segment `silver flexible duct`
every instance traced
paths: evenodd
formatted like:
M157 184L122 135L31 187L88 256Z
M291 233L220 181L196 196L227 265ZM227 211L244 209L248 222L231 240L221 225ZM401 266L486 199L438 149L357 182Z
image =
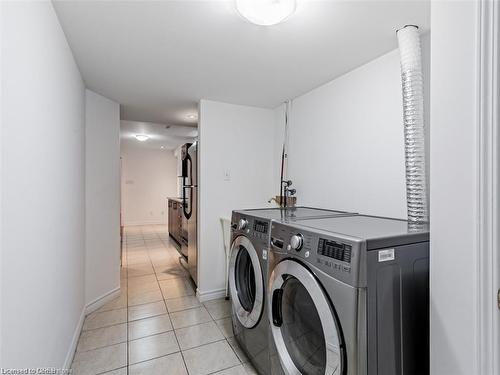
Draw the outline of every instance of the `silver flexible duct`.
M404 131L405 145L406 182L408 221L415 223L428 222L428 208L427 185L425 154L425 138L423 108L423 80L419 31L417 26L408 25L397 31L398 40L401 62Z

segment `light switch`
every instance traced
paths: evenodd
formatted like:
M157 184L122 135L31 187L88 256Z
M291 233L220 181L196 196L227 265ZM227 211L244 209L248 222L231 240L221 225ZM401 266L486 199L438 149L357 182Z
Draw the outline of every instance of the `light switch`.
M231 179L231 173L230 169L226 169L225 171L224 169L224 180L226 181L230 181Z

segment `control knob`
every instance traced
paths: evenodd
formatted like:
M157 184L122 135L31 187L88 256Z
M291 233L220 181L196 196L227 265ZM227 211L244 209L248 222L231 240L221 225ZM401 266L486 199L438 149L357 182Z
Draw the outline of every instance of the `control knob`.
M290 240L290 244L291 248L299 252L303 245L303 238L302 234L298 233L300 234L293 235Z
M247 228L248 222L246 219L240 219L238 223L237 229L239 230L243 230Z

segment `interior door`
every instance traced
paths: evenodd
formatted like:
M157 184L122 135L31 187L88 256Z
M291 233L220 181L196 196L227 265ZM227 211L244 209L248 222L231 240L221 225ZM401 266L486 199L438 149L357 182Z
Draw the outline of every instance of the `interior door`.
M239 236L232 242L229 269L229 280L231 297L236 317L243 326L247 328L253 328L259 321L263 311L264 301L263 276L258 255L254 247L248 238L244 236Z
M314 275L309 270L299 263L291 260L284 260L277 265L271 274L269 296L271 302L270 315L272 337L276 346L284 374L331 375L342 375L344 367L346 367L340 330L333 308Z

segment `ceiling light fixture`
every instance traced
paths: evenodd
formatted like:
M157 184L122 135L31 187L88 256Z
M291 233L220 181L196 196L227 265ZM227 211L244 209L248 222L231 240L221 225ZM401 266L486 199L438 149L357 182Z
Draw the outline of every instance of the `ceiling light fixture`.
M237 10L240 14L243 17L254 24L266 26L274 25L284 21L295 12L297 5L297 0L235 0Z
M135 138L139 141L142 142L147 141L150 137L148 135L142 134L137 134L136 136L135 134Z
M197 115L194 114L190 114L186 116L188 118L186 119L193 120L197 118Z
M162 146L159 148L163 149L166 147L164 146Z

